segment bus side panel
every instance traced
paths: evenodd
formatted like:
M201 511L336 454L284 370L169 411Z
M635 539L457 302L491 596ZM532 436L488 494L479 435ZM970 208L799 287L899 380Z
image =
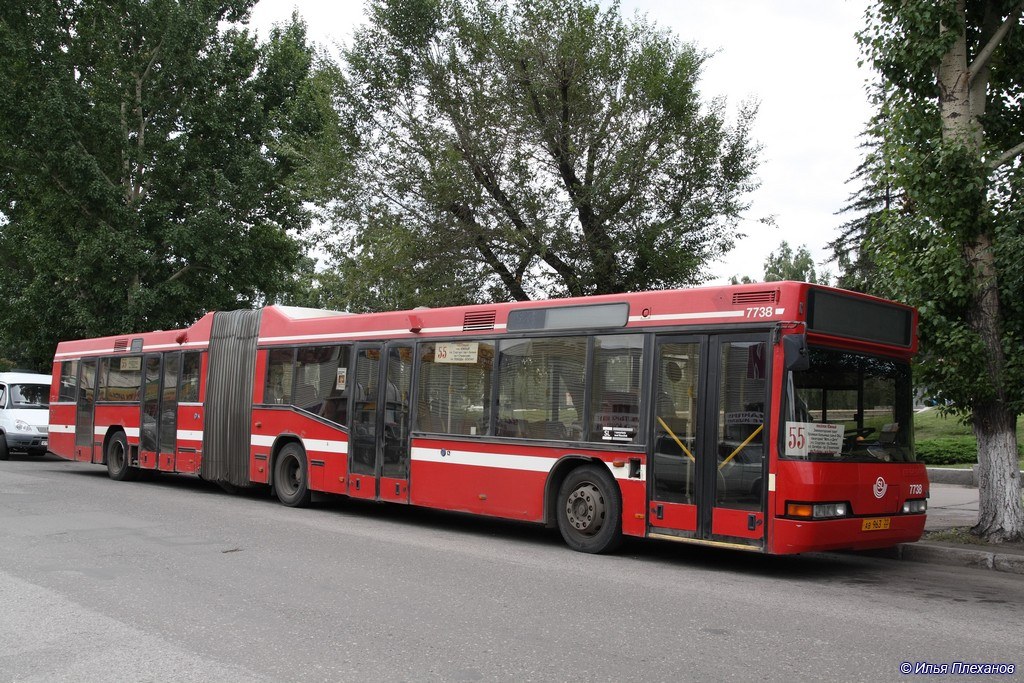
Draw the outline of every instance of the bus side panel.
M623 478L619 473L619 468L613 467L612 471L618 482L622 496L622 530L625 535L636 536L644 536L646 532L646 503L647 495L645 479Z
M48 450L64 459L75 460L75 439L76 405L72 403L63 403L59 404L51 403L49 415L48 442Z
M125 432L129 445L139 445L139 430L140 406L136 404L97 404L95 411L93 463L100 463L104 462L103 443L108 430L113 426L118 426Z
M449 442L414 438L412 445L410 476L410 503L414 505L534 522L543 522L544 491L548 473L558 459L551 449L525 446L471 442Z
M622 455L560 447L423 439L413 439L410 480L410 504L534 522L544 522L544 495L550 473L559 459L566 455L595 457L604 460L620 488L623 503L622 526L626 535L643 536L646 532L646 482L643 474L646 468L640 467L640 476L631 478L629 466L617 467L610 463L622 460Z
M198 472L202 449L203 435L203 406L198 403L179 403L177 421L177 452L174 459L174 472L193 474Z
M315 421L306 419L310 424L303 431L303 442L307 455L311 477L316 476L316 480L311 482L311 489L327 493L342 494L347 492L345 481L347 475L348 437L341 429L331 427Z
M309 486L311 490L341 494L346 493L345 480L347 473L348 435L338 426L334 426L313 418L302 412L287 408L268 408L256 406L253 411L252 438L250 456L250 469L253 482L268 483L270 476L270 458L271 450L278 437L283 434L299 436L307 455L307 471L309 475Z

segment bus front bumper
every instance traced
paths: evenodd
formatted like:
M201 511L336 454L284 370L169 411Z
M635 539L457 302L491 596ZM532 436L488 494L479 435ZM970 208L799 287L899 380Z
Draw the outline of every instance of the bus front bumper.
M778 554L789 554L835 550L867 550L890 547L902 543L918 541L923 534L926 516L922 513L874 517L859 517L829 520L813 520L775 519L774 524L774 540L771 551Z

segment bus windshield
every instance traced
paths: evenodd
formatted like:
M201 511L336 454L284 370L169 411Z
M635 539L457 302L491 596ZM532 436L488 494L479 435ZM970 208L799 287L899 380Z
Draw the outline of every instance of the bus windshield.
M787 381L783 457L823 461L860 462L913 462L912 421L912 396L909 364L885 358L829 349L810 347L810 369L790 373Z

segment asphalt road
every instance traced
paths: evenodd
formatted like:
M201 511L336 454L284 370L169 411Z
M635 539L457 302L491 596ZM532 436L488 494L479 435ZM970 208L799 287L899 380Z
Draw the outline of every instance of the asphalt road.
M285 509L262 492L232 496L193 477L162 476L154 482L120 483L108 480L104 468L48 458L0 461L0 681L503 680L891 680L901 678L900 663L1001 662L1024 666L1024 579L1012 574L840 555L776 558L653 542L631 542L616 556L588 556L566 550L556 532L532 526L329 497L304 510Z

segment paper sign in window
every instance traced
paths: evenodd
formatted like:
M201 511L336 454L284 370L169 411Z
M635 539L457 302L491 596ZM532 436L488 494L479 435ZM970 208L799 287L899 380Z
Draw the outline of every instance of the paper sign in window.
M786 422L786 442L785 455L790 456L806 457L810 455L838 455L842 452L844 431L844 425L839 424L823 423Z
M445 342L436 344L434 362L439 363L476 364L478 360L479 348L479 342Z

